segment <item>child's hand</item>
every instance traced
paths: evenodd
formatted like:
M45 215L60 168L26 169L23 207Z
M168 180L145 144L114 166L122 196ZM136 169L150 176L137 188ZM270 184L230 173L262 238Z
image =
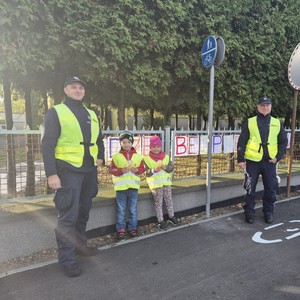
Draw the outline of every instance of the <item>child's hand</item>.
M126 167L121 169L123 174L128 173L130 169L129 167Z
M134 167L133 167L129 170L133 173L137 173L138 172L138 168Z
M162 170L166 170L166 165L163 164L161 167Z
M161 169L161 167L160 166L156 166L154 169L155 172L159 172Z

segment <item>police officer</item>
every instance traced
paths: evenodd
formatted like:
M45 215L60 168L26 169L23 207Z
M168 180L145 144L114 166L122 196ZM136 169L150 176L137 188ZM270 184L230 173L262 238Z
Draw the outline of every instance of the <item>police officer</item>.
M58 249L58 259L59 263L63 268L66 276L75 277L81 275L81 270L76 260L76 255L87 256L92 256L97 254L97 248L87 246L86 228L92 203L92 198L96 196L98 191L97 174L97 167L102 165L104 157L104 147L98 119L94 112L84 107L82 102L85 94L86 83L77 77L69 77L64 84L64 91L66 95L65 100L62 104L56 105L47 112L45 119L45 129L42 141L42 151L46 174L49 186L56 191L54 199L55 205L58 211L58 217L57 226L55 232Z
M274 204L276 200L276 193L278 186L277 174L276 169L276 165L285 154L287 143L287 135L279 120L271 116L272 100L265 96L259 98L257 105L258 114L246 121L243 127L237 144L238 156L238 164L241 169L245 169L251 182L251 187L247 192L245 196L244 212L246 223L254 223L255 207L255 191L259 176L261 174L264 187L263 204L263 211L265 222L269 224L273 222L273 218Z

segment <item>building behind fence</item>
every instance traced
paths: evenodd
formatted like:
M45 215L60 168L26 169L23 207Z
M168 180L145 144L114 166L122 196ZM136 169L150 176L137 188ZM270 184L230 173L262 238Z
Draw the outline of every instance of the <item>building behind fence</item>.
M39 130L0 130L0 199L6 199L20 197L29 197L48 194L54 192L48 189L45 175L41 151L41 139L43 128ZM159 135L163 142L163 147L164 151L170 154L171 158L175 165L173 176L173 180L200 178L206 177L207 161L207 131L191 130L171 130L168 127L164 129L154 130L131 130L135 137L135 143L134 145L141 154L147 154L149 150L149 140L151 135ZM241 130L220 130L212 132L216 141L212 157L212 168L211 173L215 175L238 172L236 150L236 142ZM105 166L99 172L99 186L102 188L112 188L112 183L111 176L108 172L108 168L110 163L112 154L119 151L120 147L118 137L120 130L112 130L108 129L103 131L103 138L105 146ZM295 130L294 163L298 163L300 159L300 129ZM289 162L289 149L285 158L280 163L280 167L286 167ZM287 130L289 137L291 130ZM227 140L227 146L224 144ZM230 143L234 144L228 147Z

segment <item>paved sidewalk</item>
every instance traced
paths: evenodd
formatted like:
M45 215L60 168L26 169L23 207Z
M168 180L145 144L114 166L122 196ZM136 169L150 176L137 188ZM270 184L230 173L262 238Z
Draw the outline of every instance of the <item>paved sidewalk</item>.
M299 271L300 253L300 198L278 203L276 207L275 222L271 226L264 223L260 208L257 213L254 225L246 224L241 213L216 218L146 237L140 238L130 242L120 243L115 247L102 248L98 256L91 258L81 258L80 263L84 273L78 278L66 278L57 263L16 273L0 278L1 300L23 299L38 300L59 299L63 300L90 299L117 300L172 299L223 299L238 300L269 299L292 300L300 299L300 275Z
M57 213L52 202L52 198L36 200L27 200L29 201L15 199L11 201L1 203L0 208L1 245L6 245L0 247L0 263L22 256L26 256L45 249L56 247L54 232L54 229L56 225Z

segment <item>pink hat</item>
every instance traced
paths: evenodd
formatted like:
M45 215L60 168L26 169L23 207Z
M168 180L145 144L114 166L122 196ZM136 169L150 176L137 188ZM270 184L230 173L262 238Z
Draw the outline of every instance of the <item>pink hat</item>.
M161 139L157 136L152 136L150 139L150 148L155 147L155 146L162 147L162 143Z

